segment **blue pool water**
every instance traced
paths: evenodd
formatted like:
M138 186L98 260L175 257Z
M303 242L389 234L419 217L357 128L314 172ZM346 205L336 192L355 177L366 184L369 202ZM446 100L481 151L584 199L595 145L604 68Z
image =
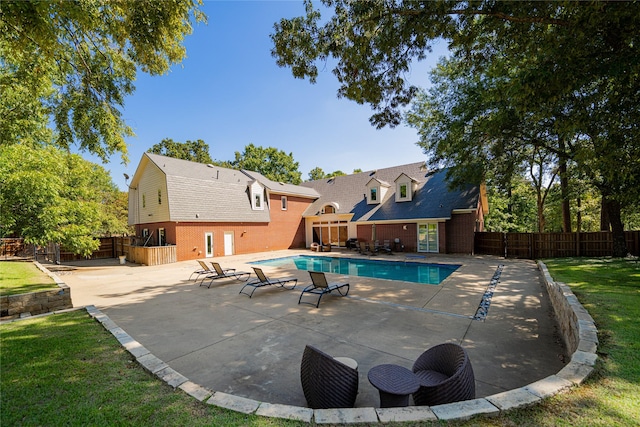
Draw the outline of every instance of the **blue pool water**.
M322 256L311 256L301 255L254 262L251 264L256 264L287 268L296 268L300 270L315 271L390 280L407 281L416 283L438 285L451 274L461 266L459 265L429 264L414 262L404 262L377 260L367 260L351 258L338 258Z

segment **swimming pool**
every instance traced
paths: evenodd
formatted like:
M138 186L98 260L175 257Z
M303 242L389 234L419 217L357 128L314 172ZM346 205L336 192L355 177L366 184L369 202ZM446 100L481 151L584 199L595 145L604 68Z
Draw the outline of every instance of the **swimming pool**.
M404 281L425 284L438 285L461 266L459 265L437 264L430 264L414 262L403 262L379 260L373 260L350 258L339 258L333 257L300 255L253 262L250 264L255 264L288 268L296 268L300 270L315 271L381 279Z

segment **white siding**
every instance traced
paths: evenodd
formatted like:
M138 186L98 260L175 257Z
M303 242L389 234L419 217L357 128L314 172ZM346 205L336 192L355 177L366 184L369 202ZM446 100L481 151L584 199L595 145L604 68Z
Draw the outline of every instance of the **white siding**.
M169 195L167 194L166 177L164 173L153 163L149 162L142 173L137 192L138 202L138 206L140 217L138 223L162 222L170 220L169 211ZM162 204L159 204L158 197L159 189L162 193Z

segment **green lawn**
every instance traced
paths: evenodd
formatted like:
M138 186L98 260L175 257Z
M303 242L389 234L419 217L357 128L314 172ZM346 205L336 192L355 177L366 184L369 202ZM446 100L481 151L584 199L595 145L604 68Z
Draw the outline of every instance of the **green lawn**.
M302 423L243 415L198 402L179 390L175 391L142 369L111 335L83 311L78 311L0 325L2 348L0 355L0 425L139 425L294 426ZM467 422L455 422L447 425L467 426L637 426L640 422L640 304L640 265L624 260L596 259L565 259L545 261L554 279L568 283L581 301L593 316L599 329L599 360L594 375L582 386L548 400L531 408L513 411L493 418L477 417ZM427 425L431 423L407 423L402 426Z
M10 295L33 292L55 288L55 282L46 274L41 271L32 262L12 262L2 261L0 264L0 295Z

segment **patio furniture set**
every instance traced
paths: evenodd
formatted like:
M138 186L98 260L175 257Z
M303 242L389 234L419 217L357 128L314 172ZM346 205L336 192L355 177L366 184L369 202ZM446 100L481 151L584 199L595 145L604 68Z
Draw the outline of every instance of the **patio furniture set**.
M418 406L429 406L466 400L475 399L475 380L473 371L466 349L454 343L443 343L435 346L425 351L415 362L411 370L398 365L386 364L375 366L368 371L368 381L379 391L381 408L409 406L409 396L413 395L414 404ZM312 346L306 345L303 355L301 366L301 381L304 395L309 406L314 409L341 408L353 407L358 393L358 375L357 362L349 358L333 357Z

